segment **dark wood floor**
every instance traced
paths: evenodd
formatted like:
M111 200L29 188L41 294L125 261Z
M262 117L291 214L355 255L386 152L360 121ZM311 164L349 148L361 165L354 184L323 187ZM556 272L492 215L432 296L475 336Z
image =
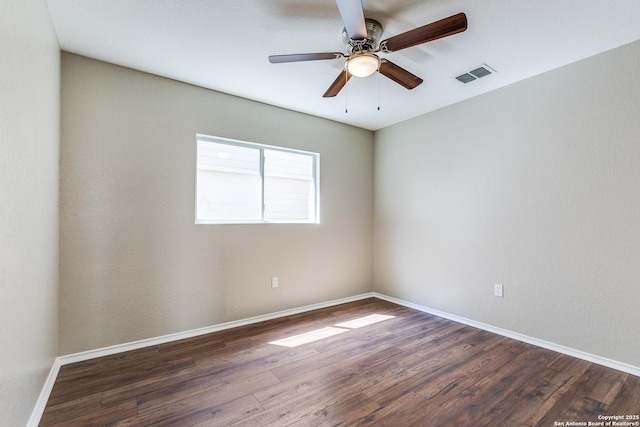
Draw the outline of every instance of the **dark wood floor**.
M563 422L598 422L598 415L636 415L640 413L640 378L376 299L356 302L70 365L61 368L40 426L305 426L367 425L401 427L408 426L556 426ZM375 313L396 316L391 319L292 348L275 345L268 342L365 316Z

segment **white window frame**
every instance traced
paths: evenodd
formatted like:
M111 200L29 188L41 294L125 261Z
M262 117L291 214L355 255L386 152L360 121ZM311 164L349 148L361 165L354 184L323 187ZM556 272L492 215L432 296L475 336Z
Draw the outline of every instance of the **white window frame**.
M320 224L320 186L319 173L320 157L319 153L263 144L207 135L198 133L196 136L196 143L195 192L195 209L194 213L195 219L195 224L293 224ZM200 141L256 149L260 151L260 167L259 171L261 186L261 219L257 220L237 220L233 219L225 220L210 220L198 219L198 187L197 183L198 179L198 142ZM313 160L313 165L312 176L314 189L313 194L314 200L314 219L310 221L280 220L265 220L264 185L264 149L306 155L310 156Z

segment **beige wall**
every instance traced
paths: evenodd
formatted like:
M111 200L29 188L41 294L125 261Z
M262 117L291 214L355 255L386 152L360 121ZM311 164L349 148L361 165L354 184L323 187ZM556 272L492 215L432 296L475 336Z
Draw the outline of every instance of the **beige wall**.
M69 54L63 52L62 89L60 323L60 354L65 354L178 332L368 292L372 289L373 136L370 132ZM320 152L321 225L194 225L194 196L196 132L217 136ZM271 276L279 276L280 288L271 290Z
M59 75L60 53L44 0L26 0L20 1L0 0L0 293L0 426L20 426L26 423L57 352L58 215L59 91Z
M640 346L635 342L640 334L640 82L636 77L640 65L640 41L377 132L376 136L375 227L375 290L404 300L640 367ZM495 283L504 284L504 299L492 296Z

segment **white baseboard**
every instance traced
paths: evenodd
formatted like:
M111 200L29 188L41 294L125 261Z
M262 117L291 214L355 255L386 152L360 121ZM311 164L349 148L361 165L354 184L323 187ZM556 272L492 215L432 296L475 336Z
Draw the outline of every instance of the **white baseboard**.
M29 419L27 423L27 427L37 427L44 412L45 408L61 366L59 363L58 358L56 358L45 382L41 390L40 394Z
M359 295L300 307L240 320L228 322L178 333L127 343L57 357L53 365L30 417L27 427L37 427L40 421L59 371L62 366L69 364L147 347L202 335L283 317L338 305L374 297L372 292Z
M524 342L604 366L640 377L640 368L620 362L587 353L514 332L433 309L375 292L359 295L296 308L273 313L192 330L88 351L61 356L56 358L31 415L27 427L37 427L40 421L59 371L62 366L69 364L161 344L265 321L356 301L373 297L474 327L503 336Z
M373 296L377 298L420 311L490 332L560 353L600 365L628 373L635 376L640 376L640 367L638 367L581 351L511 331L465 318L402 300L382 294L374 292Z

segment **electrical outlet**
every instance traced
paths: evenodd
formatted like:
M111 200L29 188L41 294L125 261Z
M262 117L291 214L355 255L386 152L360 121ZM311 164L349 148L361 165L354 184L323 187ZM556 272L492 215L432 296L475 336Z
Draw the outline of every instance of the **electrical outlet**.
M503 291L503 285L499 284L495 284L494 287L494 295L498 297L502 297L504 296Z
M278 277L272 277L271 282L271 287L274 288L278 288L279 284L279 280Z

